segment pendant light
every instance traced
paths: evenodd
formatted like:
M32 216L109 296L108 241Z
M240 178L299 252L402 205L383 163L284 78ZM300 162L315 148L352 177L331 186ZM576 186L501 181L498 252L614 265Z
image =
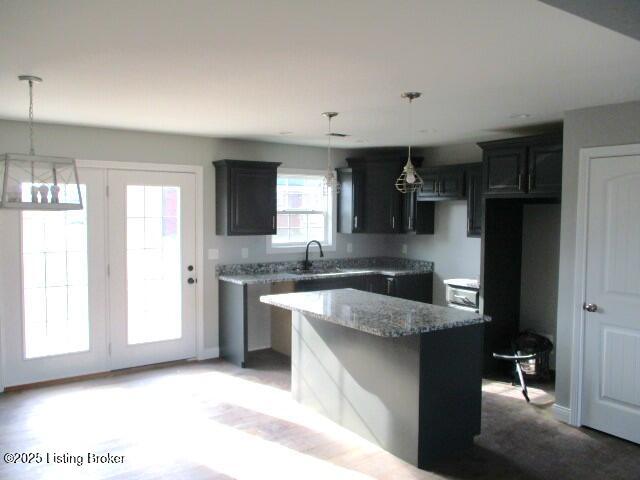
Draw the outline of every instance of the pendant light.
M406 92L400 96L409 100L409 118L410 140L408 148L408 158L401 174L396 181L395 185L397 190L404 194L418 191L424 182L417 172L411 160L411 152L413 136L412 102L412 101L421 96L421 92Z
M328 138L327 161L327 170L323 178L323 193L327 196L330 192L339 193L340 191L340 185L338 182L335 168L333 167L331 155L331 141L332 137L331 124L331 120L338 115L338 112L324 112L321 114L328 119L329 129L327 136Z
M17 154L7 153L0 156L0 208L7 208L23 210L81 210L83 207L75 160L70 158L36 155L34 147L33 106L33 84L42 82L42 78L31 75L19 75L18 80L28 82L29 90L29 131L30 149L28 154Z

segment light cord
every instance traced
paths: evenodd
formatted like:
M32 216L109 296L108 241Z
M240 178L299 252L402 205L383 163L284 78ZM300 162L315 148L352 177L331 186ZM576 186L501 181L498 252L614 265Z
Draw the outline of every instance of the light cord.
M328 117L329 125L328 144L328 171L331 171L331 120L332 120L331 116Z
M29 129L30 151L30 155L35 155L34 142L34 137L33 118L34 114L33 103L33 81L29 79Z
M411 159L411 152L413 140L413 125L412 104L413 98L409 96L409 130L410 134L408 150L408 160L410 163Z

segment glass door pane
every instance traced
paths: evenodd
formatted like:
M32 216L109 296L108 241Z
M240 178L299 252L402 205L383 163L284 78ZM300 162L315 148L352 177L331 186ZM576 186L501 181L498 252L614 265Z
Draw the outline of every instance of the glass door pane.
M158 341L179 339L182 335L182 295L180 219L180 188L176 186L152 186L126 185L126 198L127 222L126 228L127 248L127 344L132 345Z
M86 203L83 210L52 212L24 211L22 215L22 243L24 318L24 358L29 359L90 350L90 331L88 307L87 225ZM81 185L82 196L86 199L86 185Z

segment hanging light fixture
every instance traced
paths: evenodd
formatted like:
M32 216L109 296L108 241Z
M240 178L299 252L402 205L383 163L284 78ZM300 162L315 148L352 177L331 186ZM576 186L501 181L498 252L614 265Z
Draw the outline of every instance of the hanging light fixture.
M0 157L0 208L7 208L25 210L79 210L83 207L75 160L70 158L36 155L34 147L33 106L33 85L43 81L40 77L29 75L20 75L18 80L28 82L29 90L29 129L30 149L28 154L16 154L6 153Z
M421 96L421 92L406 92L401 95L402 98L407 98L409 102L409 118L410 140L408 148L408 156L407 161L400 176L398 178L395 183L396 189L403 193L411 193L417 191L422 186L423 181L417 172L411 160L411 152L413 137L413 135L412 101Z
M336 112L324 112L321 114L328 119L329 126L329 130L327 135L328 139L327 162L327 170L323 178L323 191L326 196L331 192L338 193L340 192L340 185L337 179L336 171L332 164L331 151L331 142L332 138L331 123L332 118L333 118L339 114Z

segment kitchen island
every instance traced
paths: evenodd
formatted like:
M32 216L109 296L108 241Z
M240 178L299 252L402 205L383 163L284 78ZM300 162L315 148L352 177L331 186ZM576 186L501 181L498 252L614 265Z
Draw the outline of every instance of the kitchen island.
M395 455L421 468L427 468L439 458L472 445L474 436L480 432L481 402L482 344L485 318L478 314L352 289L338 289L261 296L261 302L292 311L292 394L296 400L317 410L336 422L380 446Z

